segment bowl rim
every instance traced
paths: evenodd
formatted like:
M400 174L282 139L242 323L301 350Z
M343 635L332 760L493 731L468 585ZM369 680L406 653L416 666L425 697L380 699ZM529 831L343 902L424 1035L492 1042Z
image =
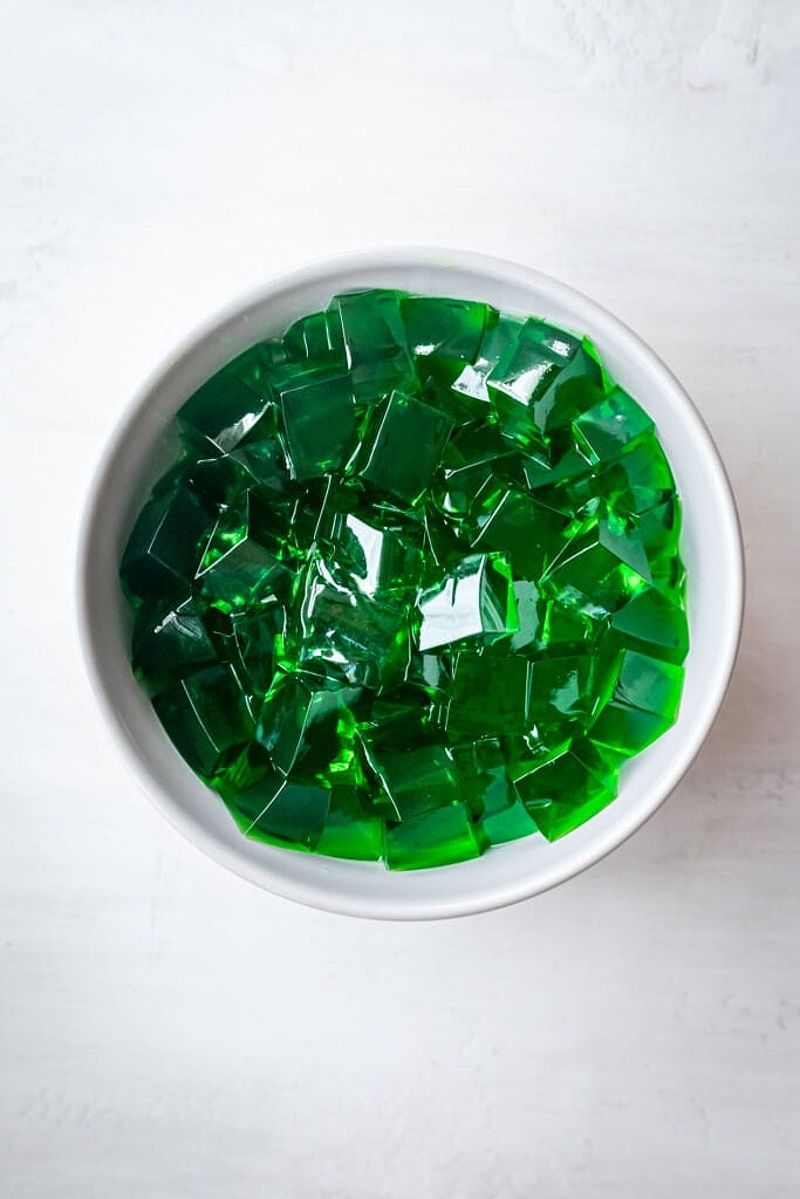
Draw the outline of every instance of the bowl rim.
M90 685L114 744L152 804L168 822L201 851L242 878L284 898L334 913L378 919L427 920L475 914L523 901L575 877L620 846L657 811L682 780L703 745L719 713L733 673L741 639L745 597L745 566L741 527L732 487L712 434L686 390L654 350L623 321L582 292L541 271L499 257L447 247L415 245L364 250L320 258L277 276L233 299L198 324L146 377L119 414L92 476L84 501L78 540L76 598L78 637ZM541 877L524 877L480 891L467 898L410 903L396 897L389 902L343 897L311 882L274 875L267 866L257 868L184 813L154 772L149 770L106 685L93 638L91 592L91 539L111 470L140 411L178 363L188 358L219 330L280 293L341 273L399 267L458 268L501 277L504 281L541 290L576 313L590 314L589 324L606 327L679 407L695 438L702 442L718 502L718 515L725 527L728 563L734 594L729 596L727 630L718 658L715 687L706 697L702 719L698 719L680 743L664 783L654 790L650 804L637 811L635 818L583 852L582 856Z

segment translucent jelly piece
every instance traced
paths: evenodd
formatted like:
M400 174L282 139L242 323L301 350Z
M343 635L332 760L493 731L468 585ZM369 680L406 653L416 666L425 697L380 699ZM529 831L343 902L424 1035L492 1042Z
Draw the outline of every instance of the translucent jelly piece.
M430 810L461 802L463 797L459 775L451 754L443 745L433 744L409 750L394 751L372 746L370 752L370 764L377 774L395 814L394 819L405 821Z
M594 670L592 657L584 654L542 658L531 663L531 691L530 714L534 723L538 725L561 724L565 722L587 721L592 713L594 704Z
M283 342L289 361L311 362L346 369L347 363L342 326L337 312L319 312L301 318L291 325L284 336Z
M480 401L488 406L490 402L490 396L487 384L488 377L503 357L516 342L524 323L523 319L500 314L498 319L487 331L482 341L478 356L473 363L466 365L452 384L454 390Z
M366 808L368 801L352 789L336 788L331 791L331 801L325 825L316 847L316 853L352 860L375 861L383 858L384 846L384 825L379 815L370 813Z
M615 779L593 746L582 743L533 771L517 782L517 788L527 811L546 838L551 841L556 840L587 820L611 802L615 794Z
M215 662L217 654L204 621L202 612L195 600L190 597L176 605L146 605L138 610L134 626L131 652L134 671L154 686L174 678L176 674L186 672L198 666Z
M672 473L663 451L654 434L645 434L626 452L621 455L598 474L597 485L603 493L613 497L613 503L616 510L622 509L634 514L640 514L668 501L673 495L675 487Z
M490 844L498 844L536 831L536 827L520 802L515 788L508 775L505 756L498 739L485 738L454 748L452 752L460 773L464 792L474 819L479 820L485 836Z
M457 653L453 667L452 699L445 717L445 724L449 737L456 740L482 736L496 736L510 733L527 731L531 724L530 710L531 700L531 663L520 657L499 657L462 650Z
M592 463L614 460L624 449L644 434L653 431L653 421L635 401L619 387L615 387L598 402L574 420L573 427L579 446Z
M541 322L528 320L521 331L517 342L510 347L490 373L487 380L489 394L503 424L504 434L533 442L572 420L577 414L599 401L602 395L600 369L576 339Z
M418 358L444 358L452 361L471 362L477 357L486 332L496 323L497 311L481 302L421 296L405 296L400 299L401 316L405 325L407 341L412 354Z
M684 674L682 667L669 664L628 649L623 654L614 699L640 709L662 715L670 723L674 721L678 710Z
M411 819L386 826L385 858L387 866L392 870L415 869L446 865L480 856L484 843L479 830L471 821L467 807L462 802L430 811Z
M183 405L178 413L178 418L189 438L208 445L221 453L230 451L242 442L244 438L255 433L271 408L271 396L268 384L268 377L277 357L274 347L267 343L255 346L241 354L200 387Z
M241 495L253 488L263 490L270 499L287 496L289 489L289 470L283 448L275 436L251 442L246 442L230 453L203 457L189 463L186 469L186 481L205 501L217 505L235 503Z
M301 766L306 777L327 769L340 752L343 733L349 736L353 722L349 707L358 699L359 689L327 683L297 671L286 673L279 671L265 697L255 735L258 742L268 753L272 762L284 775L294 772Z
M337 667L349 683L377 688L393 679L401 679L409 659L410 645L409 615L405 604L370 598L338 582L321 560L310 564L304 580L299 626L295 635L297 662L314 661L327 662Z
M336 573L349 579L358 591L371 598L394 595L403 596L413 593L421 578L422 564L422 528L398 525L385 527L351 512L339 518L331 535L335 557L339 568Z
M160 498L148 500L138 516L128 540L120 567L120 576L128 596L133 600L161 600L176 592L185 594L187 582L193 578L213 519L196 496L182 487Z
M344 466L355 448L357 428L355 394L348 374L336 375L315 372L299 374L293 378L282 379L275 387L279 395L284 428L293 478L300 480L319 477Z
M627 756L638 753L659 738L670 726L673 722L662 715L646 711L614 700L603 709L598 718L589 731L590 739L599 746L607 747Z
M422 592L418 601L420 622L417 640L420 651L426 651L468 638L476 638L490 642L517 632L519 625L510 567L502 554L484 554L465 557L454 572L446 577L439 586Z
M515 799L509 806L485 816L481 822L481 828L487 840L489 845L500 845L532 834L538 831L538 826L525 807L519 799Z
M635 595L612 616L611 627L624 643L643 652L679 665L688 653L688 625L685 611L670 598L654 588L646 588Z
M270 843L285 844L294 849L315 850L323 835L330 807L331 791L311 782L296 782L287 778L247 830L247 836Z
M634 533L623 534L599 522L586 533L580 533L569 540L556 558L551 561L542 579L542 586L563 604L595 617L601 617L615 611L650 580L649 568L641 543Z
M395 390L384 405L375 412L365 432L356 468L362 479L402 501L413 505L421 499L438 464L451 426L445 417L427 404Z
M224 510L208 542L197 572L197 582L205 601L227 613L247 611L262 605L273 603L277 598L286 594L291 576L286 566L271 548L267 548L252 536L253 510L249 497L245 497L244 502L235 509Z
M562 535L567 523L562 516L519 491L504 490L499 499L479 521L479 529L473 540L473 547L478 551L492 550L505 552L515 576L535 580L542 572L547 564L555 559L563 543Z
M152 701L162 725L178 751L195 771L207 777L212 775L219 769L226 754L247 742L254 729L255 721L239 679L229 665L215 665L189 674L173 687L157 694Z
M388 290L375 289L341 295L333 300L329 312L339 321L348 365L356 379L368 376L385 384L387 389L392 386L407 389L417 384L400 309L400 293Z

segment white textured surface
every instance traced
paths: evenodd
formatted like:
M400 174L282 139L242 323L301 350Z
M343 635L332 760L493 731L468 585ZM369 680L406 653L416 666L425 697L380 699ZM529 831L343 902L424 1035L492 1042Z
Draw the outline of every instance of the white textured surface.
M0 50L0 361L4 439L2 685L0 1191L5 1196L344 1199L551 1199L796 1196L800 1086L798 626L798 444L797 350L800 18L795 2L431 2L123 3L10 0ZM70 589L77 519L90 470L124 400L176 340L229 296L304 259L365 244L442 241L525 260L586 290L637 328L678 372L711 424L738 491L749 557L750 591L745 643L728 704L700 762L656 818L621 850L575 882L519 908L451 924L386 927L317 914L268 897L210 864L167 828L119 769L85 686L73 632Z

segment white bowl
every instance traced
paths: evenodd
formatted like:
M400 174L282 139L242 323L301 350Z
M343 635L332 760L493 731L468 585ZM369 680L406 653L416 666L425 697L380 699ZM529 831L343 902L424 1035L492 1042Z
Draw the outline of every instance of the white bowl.
M448 250L410 249L369 253L324 261L280 278L210 321L158 370L134 399L109 446L91 489L80 551L79 614L87 666L115 739L154 803L174 826L219 863L277 894L330 911L385 919L427 919L479 912L533 896L579 873L627 839L660 805L681 778L706 738L728 684L739 640L743 600L743 569L740 533L731 491L712 439L684 390L652 351L622 323L584 295L532 269L475 254ZM323 307L333 294L350 289L379 286L486 301L503 310L540 316L593 339L615 379L638 399L655 420L683 501L684 527L682 546L689 579L688 602L691 643L680 715L674 727L624 768L617 800L581 827L552 845L538 834L492 849L478 859L451 866L408 872L387 872L381 864L344 861L262 845L241 835L218 798L195 777L167 739L129 665L130 614L118 586L117 566L135 513L175 450L174 413L184 399L225 362L258 339L281 334L293 319Z

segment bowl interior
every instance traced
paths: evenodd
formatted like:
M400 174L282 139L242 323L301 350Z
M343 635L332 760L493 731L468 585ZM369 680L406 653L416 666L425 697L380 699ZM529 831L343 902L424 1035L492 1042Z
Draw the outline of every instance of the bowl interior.
M282 895L330 910L388 918L427 918L479 911L531 895L574 875L620 843L650 815L678 781L702 743L722 699L735 656L741 617L742 581L738 526L727 481L708 433L682 389L653 353L621 323L582 295L534 271L474 255L447 252L411 251L359 256L320 264L279 280L211 324L181 350L142 390L117 432L96 479L85 524L80 577L80 617L89 667L101 702L136 773L167 818L210 855L238 873ZM619 796L609 807L567 837L552 844L537 835L489 850L482 858L453 866L406 873L389 873L380 864L348 862L269 847L241 836L218 798L198 781L170 744L130 670L128 651L130 615L117 583L117 564L133 520L152 483L173 458L177 441L172 419L181 402L216 369L257 339L281 334L292 319L321 307L339 290L385 285L430 294L485 300L504 310L540 316L593 339L613 375L652 415L675 475L684 510L683 553L689 577L688 603L691 639L680 718L668 733L623 768Z

